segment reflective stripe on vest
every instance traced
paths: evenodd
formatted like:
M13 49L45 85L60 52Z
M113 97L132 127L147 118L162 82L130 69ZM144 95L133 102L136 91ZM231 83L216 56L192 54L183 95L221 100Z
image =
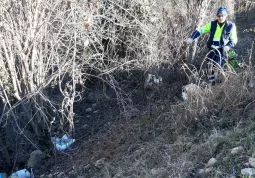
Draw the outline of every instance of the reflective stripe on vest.
M229 40L230 34L231 31L233 26L232 23L228 22L225 22L222 27L219 26L217 22L217 20L213 21L212 20L211 25L210 36L207 42L207 46L210 50L211 46L211 45L220 46L220 47L225 45L227 44Z

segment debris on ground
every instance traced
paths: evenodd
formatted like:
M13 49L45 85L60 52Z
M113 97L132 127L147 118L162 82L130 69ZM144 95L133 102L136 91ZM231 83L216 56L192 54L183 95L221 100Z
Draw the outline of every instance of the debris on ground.
M76 139L72 139L70 138L65 134L62 138L54 137L51 138L52 141L57 150L62 151L67 149L75 140Z

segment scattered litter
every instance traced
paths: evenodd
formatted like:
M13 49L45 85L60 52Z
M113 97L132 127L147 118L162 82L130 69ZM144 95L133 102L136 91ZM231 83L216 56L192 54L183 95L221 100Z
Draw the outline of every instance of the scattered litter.
M197 101L198 99L209 98L207 97L211 96L212 92L210 86L202 87L196 84L192 83L189 84L182 87L182 96L183 100L188 101L192 101L190 102Z
M27 169L23 169L21 170L20 170L12 174L9 178L30 178L30 173Z
M7 178L7 174L5 173L0 173L0 178Z
M188 98L186 92L183 91L182 93L182 97L184 101L188 100Z
M85 39L84 46L87 47L88 46L90 42L89 42L88 38L86 41Z
M228 52L228 56L231 58L237 58L238 56L238 54L233 50L229 50Z
M238 54L233 50L229 50L231 51L228 51L229 62L233 69L235 69L239 67L241 68L244 67L244 63L240 62L242 61L237 58L239 57Z
M152 86L153 84L160 85L162 82L162 77L158 76L160 77L156 77L156 75L150 74L148 74L148 75L145 82L145 87Z
M54 137L51 138L52 141L57 150L62 151L68 148L75 140L76 139L72 139L70 138L65 134L62 138Z
M232 171L233 176L234 174L235 176L237 172L234 168Z
M233 59L229 61L229 62L233 69L237 69L238 67L242 67L243 64L239 61L241 60Z
M249 85L249 87L253 88L254 86L254 82L252 81L250 81L248 85Z

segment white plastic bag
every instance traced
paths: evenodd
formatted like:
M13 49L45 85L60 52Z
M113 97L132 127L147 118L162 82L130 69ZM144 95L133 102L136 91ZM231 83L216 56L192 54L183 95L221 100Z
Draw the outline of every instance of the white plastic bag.
M188 100L187 94L183 91L182 93L182 97L184 101Z

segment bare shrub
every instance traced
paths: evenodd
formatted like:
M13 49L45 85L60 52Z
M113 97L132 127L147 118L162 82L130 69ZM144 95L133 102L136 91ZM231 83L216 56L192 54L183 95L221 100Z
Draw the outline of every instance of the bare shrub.
M55 82L62 86L63 79L66 75L70 75L70 82L66 82L64 88L59 87L63 95L62 109L60 109L62 114L62 119L68 119L72 124L73 114L73 110L72 105L79 95L76 91L76 85L81 83L81 75L79 67L76 61L77 32L75 26L71 25L74 14L67 15L66 5L57 0L53 5L51 2L39 0L35 2L11 1L3 1L1 5L1 19L2 23L1 30L1 47L3 51L1 54L1 60L4 64L5 74L1 78L1 88L3 89L2 98L5 103L10 109L14 109L13 105L11 101L15 98L17 102L13 102L21 105L29 110L29 106L24 103L28 101L32 103L32 108L36 109L35 113L39 114L30 122L41 122L49 123L49 118L41 102L47 103L54 108L51 102L44 93L43 89ZM32 119L29 114L25 116L24 121Z
M107 80L109 84L119 92L121 91L116 83L112 73L119 70L130 70L134 68L143 68L148 69L150 66L164 62L172 64L181 58L185 50L184 41L187 36L188 30L192 23L186 23L193 18L189 14L188 3L185 8L180 6L182 2L167 2L163 0L149 5L148 1L106 1L94 3L85 0L77 2L70 1L66 2L58 1L53 2L38 0L34 2L10 1L3 1L1 5L1 47L3 51L1 54L1 86L3 90L2 98L10 109L14 106L10 101L13 97L18 101L28 100L36 96L41 96L33 99L36 106L39 102L38 100L48 103L50 107L54 107L47 95L43 94L43 90L48 86L53 86L58 84L63 97L61 108L59 110L61 114L61 118L67 119L71 124L74 116L73 109L73 102L80 98L80 92L76 90L77 85L82 85L89 75L88 71L96 71L97 77ZM41 115L47 123L48 120L44 111L40 109ZM195 4L190 7L195 7Z

